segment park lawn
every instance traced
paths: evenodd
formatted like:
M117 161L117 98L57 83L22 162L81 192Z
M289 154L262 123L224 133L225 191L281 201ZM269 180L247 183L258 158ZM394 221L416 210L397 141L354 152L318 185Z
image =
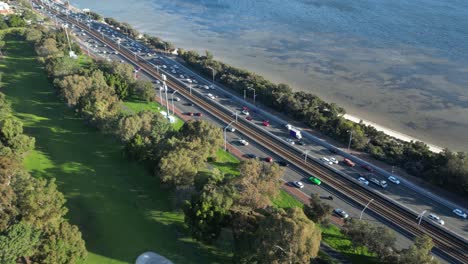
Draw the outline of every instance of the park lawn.
M147 110L150 111L159 113L162 111L166 111L166 108L162 107L159 103L152 101L154 102L148 102L136 99L131 98L123 103L125 108L123 111L127 111L129 110L132 112L136 112L136 113ZM175 117L176 121L173 125L176 130L180 129L183 125L184 123L181 119L176 116Z
M320 226L322 233L322 241L324 242L334 249L338 251L349 259L353 263L377 263L375 260L374 254L369 252L366 247L357 247L353 246L351 241L342 232L338 227L331 224L327 226Z
M93 264L122 263L133 263L139 254L149 250L157 252L177 263L227 263L230 257L214 248L203 246L190 238L183 223L183 213L174 211L171 190L160 186L157 180L139 164L128 161L122 155L122 148L114 138L89 127L58 99L41 66L36 60L32 47L26 42L7 36L7 56L0 61L0 70L4 73L2 77L3 85L2 91L12 103L15 115L24 122L25 133L36 138L36 149L25 158L25 165L34 177L56 178L59 189L67 197L68 217L72 223L78 225L83 234L89 254L85 263Z
M279 208L290 208L294 207L303 208L304 206L303 204L287 192L282 189L280 189L280 192L277 198L273 199L272 201L274 205L275 206Z

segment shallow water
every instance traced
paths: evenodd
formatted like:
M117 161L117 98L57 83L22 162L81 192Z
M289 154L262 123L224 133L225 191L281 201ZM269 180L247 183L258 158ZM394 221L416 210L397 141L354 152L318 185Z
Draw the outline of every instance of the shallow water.
M218 59L257 72L275 81L288 83L297 89L313 92L324 98L344 106L349 113L372 121L440 146L447 146L455 150L468 150L468 2L457 0L438 1L434 0L379 1L371 0L285 0L135 0L131 2L122 0L76 0L71 3L81 8L88 8L119 20L128 22L141 31L162 37L185 49L211 50Z

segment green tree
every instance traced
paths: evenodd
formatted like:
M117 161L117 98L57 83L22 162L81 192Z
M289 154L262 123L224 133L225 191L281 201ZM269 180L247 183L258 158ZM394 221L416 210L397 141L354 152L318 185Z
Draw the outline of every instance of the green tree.
M18 214L18 211L15 205L16 196L12 187L11 182L15 174L18 169L18 165L17 161L13 157L5 156L0 155L0 234L4 231L15 218Z
M39 240L40 232L24 222L20 222L9 227L4 233L0 235L0 262L7 264L16 264L20 258L26 258L32 256L35 252L35 247L39 245Z
M36 49L37 54L42 57L48 58L50 57L54 57L58 56L61 52L58 48L57 46L57 42L55 39L51 38L47 38L42 41L42 42L37 44Z
M76 226L72 225L65 221L62 221L58 226L51 229L47 229L41 239L41 243L36 255L33 258L36 263L55 264L59 264L78 263L87 258L87 253L84 241L81 236L81 233Z
M412 264L433 264L440 263L431 255L431 251L433 247L433 243L431 238L426 235L421 236L423 237L417 237L413 245L406 249L401 252L400 259L399 263Z
M202 120L197 120L195 121L191 121L185 122L181 129L179 131L179 137L188 142L191 141L200 141L201 146L203 150L198 153L200 158L205 161L210 156L215 156L217 150L223 146L223 139L222 130L217 126L213 123Z
M193 195L191 201L187 203L184 209L185 217L185 222L188 226L191 234L195 238L202 241L211 242L218 237L222 228L227 225L231 207L233 203L233 190L227 186L219 185L215 183L207 183L201 192Z
M148 81L138 80L132 86L132 93L142 100L150 102L151 101L155 99L156 93L155 88L154 88L152 83Z
M89 77L83 76L76 74L72 75L66 76L64 78L59 80L55 82L56 86L59 90L60 96L64 99L68 106L72 107L76 106L81 98L88 92L92 85L92 81Z
M75 74L76 73L80 70L81 66L78 60L76 59L71 58L68 56L63 56L50 61L46 64L46 68L48 72L51 76L58 77Z
M309 205L306 205L303 210L304 210L305 215L310 219L316 223L321 223L327 220L330 216L333 208L328 204L321 201L319 196L316 194L312 194L310 199L309 201Z
M10 27L22 27L26 26L26 24L24 20L21 16L15 14L13 15L9 15L7 24L8 23Z
M232 183L236 189L240 194L236 200L236 206L242 209L253 210L259 208L263 208L271 204L271 199L273 199L279 194L280 180L281 176L284 174L284 170L275 163L272 164L260 161L256 159L249 159L251 160L242 161L239 167L240 176L234 179Z
M34 28L28 28L25 32L25 34L26 40L34 43L38 41L42 38L42 33L41 31Z
M302 209L296 208L288 208L287 210L271 208L262 211L262 215L258 217L258 226L256 230L249 239L248 249L242 252L235 252L242 263L308 263L317 256L319 250L321 239L321 231L315 224L304 215Z

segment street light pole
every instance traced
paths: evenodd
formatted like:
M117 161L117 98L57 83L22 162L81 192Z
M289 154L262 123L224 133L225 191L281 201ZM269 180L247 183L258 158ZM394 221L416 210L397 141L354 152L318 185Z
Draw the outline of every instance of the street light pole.
M371 199L366 205L363 209L360 214L360 216L359 220L363 219L362 218L362 216L364 212L368 207L370 204L374 199Z
M244 88L244 101L246 101L246 90Z
M208 68L212 70L212 86L214 89L214 82L215 70L211 67L208 66Z
M192 95L192 83L189 83L190 95Z
M254 88L250 87L248 87L249 90L253 90L254 93L253 98L254 105L255 105L256 97L256 92Z
M235 121L237 124L238 120L238 111L234 111L236 112L234 113L235 115L235 119L236 117Z
M419 219L418 224L418 229L420 225L424 215L427 211L425 210L423 211L418 215L416 219Z
M348 130L346 131L350 133L350 134L348 146L348 150L349 152L350 148L352 140L352 130Z
M227 141L226 136L227 138L226 132L227 128L235 121L231 121L223 130L225 131L223 131L224 133L224 149L226 152L227 148Z
M172 105L173 111L173 115L175 115L174 98L173 95L174 97L174 93L175 94L179 91L175 90L174 91L171 95Z
M306 164L307 160L308 154L310 150L306 150L305 153L305 157L304 161Z

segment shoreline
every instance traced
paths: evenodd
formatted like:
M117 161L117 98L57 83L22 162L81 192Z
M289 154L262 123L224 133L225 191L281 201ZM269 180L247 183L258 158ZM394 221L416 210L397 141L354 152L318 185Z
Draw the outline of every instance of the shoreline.
M343 117L344 118L355 123L360 123L361 121L365 124L373 127L377 130L383 132L388 135L406 142L415 141L419 141L425 143L429 148L432 152L438 153L442 152L444 148L419 139L413 137L397 131L391 129L373 122L368 120L363 119L349 114L344 114Z

